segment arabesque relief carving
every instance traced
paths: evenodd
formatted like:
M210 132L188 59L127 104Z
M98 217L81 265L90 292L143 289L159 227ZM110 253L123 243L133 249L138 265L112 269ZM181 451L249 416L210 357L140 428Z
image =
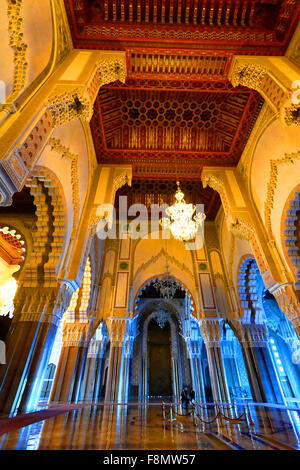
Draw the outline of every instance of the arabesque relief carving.
M274 160L270 160L270 173L269 180L267 186L267 194L266 199L264 205L264 210L266 229L270 237L272 234L272 227L271 218L272 210L274 206L274 199L278 181L278 169L280 165L287 163L293 164L296 159L297 161L300 157L300 150L299 152L290 154L285 154L282 158Z

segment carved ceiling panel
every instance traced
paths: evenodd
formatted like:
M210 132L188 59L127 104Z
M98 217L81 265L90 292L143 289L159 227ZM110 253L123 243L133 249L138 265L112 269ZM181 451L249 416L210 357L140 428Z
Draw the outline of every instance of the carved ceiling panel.
M76 47L85 47L89 44L101 48L111 48L108 43L115 43L125 47L136 42L159 42L163 40L171 44L181 42L185 43L198 42L212 43L217 42L223 44L236 43L241 48L256 44L260 49L268 47L284 48L296 23L299 13L299 0L141 0L65 0L67 10ZM285 53L283 49L279 54Z
M165 204L172 205L175 201L174 195L177 189L176 180L156 179L144 179L134 178L130 187L126 185L119 189L116 194L115 204L117 211L119 206L119 196L127 196L127 202L128 208L134 204L144 204L149 210L152 204L160 205ZM181 183L181 188L184 193L186 202L194 204L204 204L204 209L206 216L206 220L214 220L215 217L221 204L220 196L216 191L209 187L203 188L202 181L187 181L183 180Z
M101 89L95 105L95 111L91 123L99 162L136 163L175 165L203 164L226 165L234 165L238 162L262 103L260 96L254 92L242 87L223 91L201 91L146 89L141 89L118 86L112 87L108 86Z

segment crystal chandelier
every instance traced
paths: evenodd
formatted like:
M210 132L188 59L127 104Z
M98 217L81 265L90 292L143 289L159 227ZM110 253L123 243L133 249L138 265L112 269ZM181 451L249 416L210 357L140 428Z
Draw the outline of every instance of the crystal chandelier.
M164 298L164 299L168 299L173 298L177 290L181 288L181 283L180 283L172 276L167 272L161 276L163 277L157 279L153 285L160 293L160 296Z
M172 299L178 289L182 289L182 283L178 282L175 277L170 274L169 269L168 261L166 259L166 271L160 278L156 279L153 285L155 289L159 291L160 292L160 296L165 299Z
M155 312L154 316L153 316L157 323L160 328L164 328L165 325L167 321L171 318L171 314L165 310L164 309L160 309Z
M203 226L205 218L205 214L201 212L195 214L196 206L192 204L187 204L184 199L184 194L181 190L179 181L177 181L177 190L175 194L176 202L171 206L167 208L165 212L170 217L163 217L161 220L161 224L164 230L170 229L175 239L186 241L193 240L197 233L199 227Z

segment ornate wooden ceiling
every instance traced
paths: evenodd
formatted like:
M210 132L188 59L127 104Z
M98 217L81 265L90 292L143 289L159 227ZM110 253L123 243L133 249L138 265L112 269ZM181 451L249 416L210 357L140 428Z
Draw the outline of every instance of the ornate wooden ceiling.
M133 178L131 187L126 185L119 189L116 194L116 209L119 210L119 196L127 196L127 206L129 207L135 204L144 204L149 210L151 205L156 204L160 205L165 204L171 205L176 201L174 196L177 189L176 180L165 180L161 179L149 180ZM184 193L186 202L196 204L203 203L206 216L206 220L214 220L221 203L219 194L211 188L203 188L201 181L181 181L181 188Z
M263 101L258 94L245 88L233 88L227 83L211 82L214 86L197 88L194 82L192 89L166 89L155 82L155 88L137 87L141 83L128 81L125 86L119 85L109 86L102 88L95 104L95 111L91 123L97 155L100 162L132 163L134 175L160 178L166 176L176 178L175 173L179 173L181 178L194 179L200 178L202 165L218 165L231 166L237 164Z
M113 163L132 163L133 177L139 179L176 180L177 176L182 180L200 180L202 165L236 165L242 153L262 105L262 100L257 93L242 87L233 88L228 81L228 74L233 56L237 54L258 55L284 55L300 16L300 0L65 0L66 7L75 47L125 51L127 63L127 79L125 84L115 83L101 89L95 104L95 111L91 123L98 162Z
M70 20L75 47L119 48L144 42L144 46L156 45L162 41L173 47L183 47L184 43L200 49L206 44L214 47L221 44L245 50L255 47L256 51L266 55L273 53L279 55L283 53L299 15L299 0L65 0L67 10Z

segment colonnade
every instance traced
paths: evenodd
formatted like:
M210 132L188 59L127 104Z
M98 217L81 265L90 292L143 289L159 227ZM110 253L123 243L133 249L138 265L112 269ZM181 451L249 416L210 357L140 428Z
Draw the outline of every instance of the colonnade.
M116 190L132 179L132 167L123 165L99 165L91 178L91 186L77 231L83 235L76 238L67 265L55 270L62 254L53 247L47 251L52 263L41 266L43 252L39 252L40 258L33 258L39 268L24 279L17 292L13 322L7 340L7 365L0 370L0 413L35 410L58 325L67 309L73 294L81 286L83 270L97 223L102 216L97 215L97 207L102 204L113 204ZM55 128L75 119L89 122L100 86L126 77L126 54L121 52L72 51L44 85L40 87L22 110L3 118L3 131L0 136L0 144L3 157L0 163L0 205L10 205L15 192L20 191L31 177L40 156ZM112 280L114 273L108 272L102 284L103 294L94 296L85 322L78 317L65 320L62 351L50 400L68 402L101 397L101 385L106 383L105 396L106 401L118 401L128 397L129 370L132 353L132 339L128 340L128 320L114 312L109 302L114 286ZM286 268L273 239L269 239L263 223L254 207L245 183L238 169L205 167L201 175L203 186L210 186L220 194L229 231L249 241L266 287L275 297L281 309L291 322L300 337L300 314L299 297L294 280ZM234 57L229 77L233 85L247 86L260 92L274 112L279 114L283 125L299 125L299 116L291 102L290 91L299 71L287 58L247 57ZM232 305L230 322L241 346L253 397L257 401L283 403L282 392L267 345L267 333L264 324L254 324L238 319L238 305L234 301L234 286L228 285ZM230 401L221 346L221 320L217 318L205 318L205 312L200 311L198 320L207 355L214 401ZM201 347L185 332L192 379L198 400L204 400L203 373L201 369ZM109 327L105 342L92 339L100 319L105 319ZM105 354L109 354L106 382L100 382L104 376ZM81 71L80 80L73 73L78 66ZM274 94L281 98L274 101Z

